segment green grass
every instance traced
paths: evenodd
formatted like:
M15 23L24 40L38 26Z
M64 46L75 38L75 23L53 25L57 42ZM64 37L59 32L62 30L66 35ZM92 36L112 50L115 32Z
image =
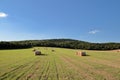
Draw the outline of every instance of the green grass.
M0 50L0 80L120 80L120 52L110 51L94 51L86 50L86 51L89 56L84 56L82 57L75 54L76 50L77 51L79 50L70 49L58 48L51 48L39 47L39 51L40 49L44 55L37 56L36 57L32 51L34 49L25 49L7 50ZM50 51L53 49L56 51L54 52Z

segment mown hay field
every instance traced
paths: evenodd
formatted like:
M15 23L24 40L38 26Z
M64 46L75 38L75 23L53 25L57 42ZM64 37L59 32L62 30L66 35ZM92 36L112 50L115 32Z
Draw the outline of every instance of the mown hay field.
M87 56L80 56L76 55L76 51L78 51L79 50L69 49L59 48L41 47L36 47L36 49L40 50L42 53L42 55L35 56L33 52L31 51L33 50L32 48L28 49L24 49L8 50L0 50L0 80L120 80L120 52L114 51L98 51L84 50L87 54ZM52 51L53 50L55 51Z

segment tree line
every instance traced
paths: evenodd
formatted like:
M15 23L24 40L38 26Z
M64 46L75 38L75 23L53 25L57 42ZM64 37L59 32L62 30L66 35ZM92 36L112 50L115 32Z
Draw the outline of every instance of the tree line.
M70 39L49 39L47 40L32 40L18 41L1 42L0 43L0 49L21 49L25 48L40 47L56 47L65 48L78 49L93 50L109 50L120 49L120 43L93 43L82 41Z

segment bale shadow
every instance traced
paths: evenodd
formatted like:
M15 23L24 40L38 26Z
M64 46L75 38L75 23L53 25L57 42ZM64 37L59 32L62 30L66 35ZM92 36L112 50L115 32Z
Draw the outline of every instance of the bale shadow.
M41 54L39 55L34 55L37 56L48 56L48 54Z
M91 55L85 55L81 57L87 57ZM78 56L79 56L79 55L78 54Z
M86 56L91 56L87 54Z

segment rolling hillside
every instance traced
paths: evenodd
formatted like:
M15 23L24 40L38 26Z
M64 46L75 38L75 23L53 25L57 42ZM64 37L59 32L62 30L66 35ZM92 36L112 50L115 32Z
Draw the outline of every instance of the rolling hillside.
M78 40L68 39L49 39L47 40L32 40L18 41L4 42L0 42L0 49L15 49L26 48L37 47L35 46L44 47L56 47L65 48L78 49L93 50L109 50L120 49L120 43L92 43Z

